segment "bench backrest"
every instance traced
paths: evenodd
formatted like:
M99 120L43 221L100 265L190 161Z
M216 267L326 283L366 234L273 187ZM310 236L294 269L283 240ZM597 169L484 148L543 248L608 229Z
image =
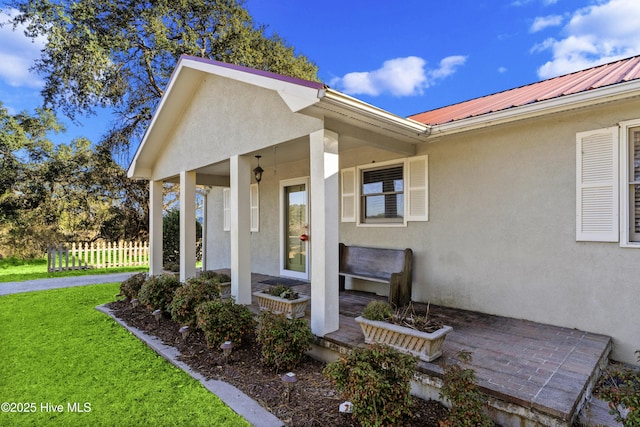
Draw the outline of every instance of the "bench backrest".
M360 247L341 245L340 271L347 272L354 274L370 275L380 277L390 277L391 273L397 273L403 271L405 267L405 254L407 250Z

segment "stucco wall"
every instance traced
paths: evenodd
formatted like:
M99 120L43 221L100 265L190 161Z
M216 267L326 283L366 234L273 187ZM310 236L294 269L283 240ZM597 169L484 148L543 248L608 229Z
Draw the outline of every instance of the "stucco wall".
M203 81L181 119L177 124L157 160L153 172L154 179L159 180L177 175L182 170L191 170L227 159L234 155L247 153L285 141L308 135L311 132L322 128L322 121L301 115L292 113L277 93L236 81L209 76Z
M341 241L350 244L386 246L395 241L397 247L411 247L414 251L414 299L443 305L576 328L611 335L614 339L613 358L636 363L634 353L640 346L640 250L623 248L616 243L576 242L575 132L612 126L623 120L640 117L640 103L631 103L617 108L607 107L591 113L584 111L554 116L550 119L533 121L441 139L420 148L419 154L429 154L429 223L411 223L405 228L362 229L346 222L340 226ZM354 166L362 156L355 153L342 153L342 167Z
M398 228L364 228L352 223L339 223L340 241L347 244L402 248L411 247L414 252L413 300L576 328L614 337L613 359L636 363L634 351L640 348L640 250L620 247L617 243L575 242L576 169L575 132L613 126L622 120L640 118L640 101L591 111L584 110L444 138L432 137L433 142L420 146L417 155L429 154L429 221ZM260 189L260 233L252 233L252 271L279 275L279 181L308 175L308 159L299 162L278 166L276 175L268 164ZM229 232L222 232L222 189L214 189L209 199L211 226L208 266L228 267ZM375 149L358 149L340 152L340 168L398 158L395 154ZM383 290L369 285L370 290Z

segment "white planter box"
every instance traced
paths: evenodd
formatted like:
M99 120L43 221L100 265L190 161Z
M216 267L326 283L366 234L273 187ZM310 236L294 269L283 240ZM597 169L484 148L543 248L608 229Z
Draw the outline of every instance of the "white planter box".
M262 310L268 310L280 314L285 314L287 318L291 319L304 317L307 304L310 299L311 298L305 295L299 295L298 299L291 300L285 299L265 293L257 291L252 293L257 299L261 311Z
M376 343L380 343L388 345L402 352L414 355L425 361L430 362L436 359L442 355L442 346L446 336L453 328L449 326L444 326L440 329L432 333L428 333L382 321L371 321L360 316L355 319L360 325L365 336L365 341L367 344Z
M231 297L231 282L222 282L224 283L219 283L220 294L220 298L223 299L227 299Z

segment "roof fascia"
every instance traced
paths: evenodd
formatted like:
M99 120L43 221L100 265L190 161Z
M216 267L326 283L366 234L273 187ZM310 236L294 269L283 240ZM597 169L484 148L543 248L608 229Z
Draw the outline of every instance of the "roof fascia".
M431 126L416 121L411 119L400 117L380 108L374 106L329 88L324 88L317 93L322 102L338 108L343 111L349 113L356 118L368 119L381 124L381 127L409 136L420 137L424 138L430 134L431 130Z
M469 118L432 126L431 137L443 136L485 128L491 126L513 122L525 119L537 117L558 112L566 111L634 97L640 96L640 79L621 83L601 88L595 89L548 100L538 102Z

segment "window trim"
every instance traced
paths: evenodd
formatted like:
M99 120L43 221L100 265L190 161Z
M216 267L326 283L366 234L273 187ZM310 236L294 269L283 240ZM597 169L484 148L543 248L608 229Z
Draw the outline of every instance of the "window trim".
M631 225L629 185L630 187L630 142L629 133L632 128L640 128L640 118L634 120L624 121L620 122L620 135L619 139L620 143L620 151L619 155L620 163L619 171L620 173L619 182L620 218L620 246L630 248L640 248L640 241L630 241L630 229Z
M343 180L352 176L354 180L354 194L340 194L344 209L344 197L354 197L355 213L355 217L352 217L343 211L342 222L355 222L357 227L389 227L394 228L403 227L407 227L409 222L428 222L429 201L428 186L428 155L420 155L411 157L394 159L386 161L378 162L342 169L341 177ZM378 222L368 223L362 221L362 172L368 169L376 169L395 166L396 165L402 165L403 169L403 203L404 211L403 220L399 222ZM411 182L412 176L411 171L413 167L418 167L422 168L422 182L416 184ZM423 210L416 213L412 205L412 194L423 193L419 199L423 203L416 205ZM343 182L341 188L346 188ZM351 175L351 171L356 172Z

